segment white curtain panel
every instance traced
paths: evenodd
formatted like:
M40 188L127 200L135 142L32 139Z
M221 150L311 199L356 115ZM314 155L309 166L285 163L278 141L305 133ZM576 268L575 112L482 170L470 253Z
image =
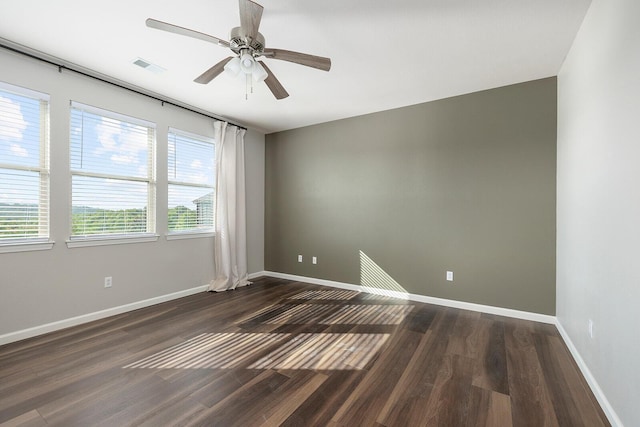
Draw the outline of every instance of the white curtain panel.
M245 130L224 122L216 121L214 125L216 149L216 181L215 204L215 242L214 249L215 279L209 284L209 291L223 291L250 284L248 279L246 229L245 171L244 148L244 140Z

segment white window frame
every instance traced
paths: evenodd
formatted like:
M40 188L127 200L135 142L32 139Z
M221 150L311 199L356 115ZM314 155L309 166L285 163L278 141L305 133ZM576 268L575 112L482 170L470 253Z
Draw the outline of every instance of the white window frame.
M215 200L215 187L216 173L215 168L216 144L213 138L169 127L167 134L167 141L169 147L172 135L192 139L199 142L211 144L214 152L212 161L213 167L213 185L209 185L191 182L186 182L168 178L172 175L168 169L167 174L168 180L167 183L167 195L169 196L170 192L169 188L171 185L180 186L184 186L194 188L209 188L213 194ZM169 230L169 203L169 197L167 197L167 227L168 231L166 235L166 240L173 240L206 237L210 237L215 235L214 230L215 224L212 222L212 226L207 228L197 228L181 230ZM167 160L167 168L169 168L170 153L168 151ZM212 220L215 221L215 214L214 212ZM212 209L216 208L213 205Z
M70 184L69 227L69 239L66 244L70 248L109 245L129 243L141 243L157 241L156 226L156 149L157 144L155 123L107 110L73 101L71 101L70 110L70 124L73 120L74 111L96 115L101 117L148 128L148 149L147 158L148 172L146 177L129 176L121 174L112 174L82 170L74 170L70 160ZM141 182L147 184L146 219L146 232L87 234L73 235L73 177L81 177L103 179L110 179L128 182ZM72 138L70 133L69 138L70 156L72 155L71 148Z
M39 129L39 151L38 166L29 166L7 163L0 163L0 168L24 172L37 172L40 178L38 208L38 236L30 237L8 238L0 239L0 253L32 251L39 250L50 250L55 242L50 237L50 135L49 124L50 116L49 95L29 89L2 82L0 82L0 91L39 101L40 106Z

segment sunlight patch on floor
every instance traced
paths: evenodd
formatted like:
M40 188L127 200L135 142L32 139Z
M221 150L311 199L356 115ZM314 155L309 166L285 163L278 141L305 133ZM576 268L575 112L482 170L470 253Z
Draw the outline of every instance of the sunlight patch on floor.
M316 300L316 299L325 300L349 300L359 295L361 293L358 291L342 290L312 290L308 291L304 291L288 298L289 299Z
M377 353L387 340L389 336L388 334L362 334L348 333L344 334L330 333L315 333L297 335L289 342L252 364L248 368L263 369L302 369L325 370L359 370L364 369L373 356Z
M401 323L409 312L413 309L413 305L347 305L325 304L275 304L253 316L246 322L259 322L267 324L303 324L310 323L331 325L336 324L343 324L396 325Z
M381 325L396 325L401 323L409 312L413 309L413 305L348 305L342 307L335 313L322 320L322 324L358 324Z
M252 358L267 347L288 338L290 334L240 333L204 333L193 338L131 364L124 366L124 368L185 369L218 368L233 368Z
M304 369L327 370L356 370L363 369L389 338L389 334L325 333L311 333L295 335L272 333L206 333L122 367L128 369L230 369L249 364L246 369ZM258 356L272 346L278 346L264 357Z

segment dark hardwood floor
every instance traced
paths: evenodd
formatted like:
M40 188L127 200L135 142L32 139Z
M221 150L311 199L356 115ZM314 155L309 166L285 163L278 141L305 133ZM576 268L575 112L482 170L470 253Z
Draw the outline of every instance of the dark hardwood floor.
M245 288L217 294L203 293L0 347L0 426L164 426L185 425L224 426L603 426L609 424L554 326L544 324L264 277Z

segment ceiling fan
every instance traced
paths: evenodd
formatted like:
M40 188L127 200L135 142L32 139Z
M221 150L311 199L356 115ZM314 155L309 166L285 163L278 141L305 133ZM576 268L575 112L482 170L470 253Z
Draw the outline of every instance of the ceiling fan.
M216 44L230 49L235 55L224 59L207 70L193 81L206 85L224 71L237 75L241 72L246 75L247 80L252 79L257 82L264 81L277 100L290 96L265 63L257 58L262 57L281 60L299 64L329 72L331 65L331 59L282 49L265 48L265 37L258 31L263 11L262 6L250 0L239 0L240 26L232 28L228 41L203 33L161 21L150 18L146 20L147 27L195 38Z

